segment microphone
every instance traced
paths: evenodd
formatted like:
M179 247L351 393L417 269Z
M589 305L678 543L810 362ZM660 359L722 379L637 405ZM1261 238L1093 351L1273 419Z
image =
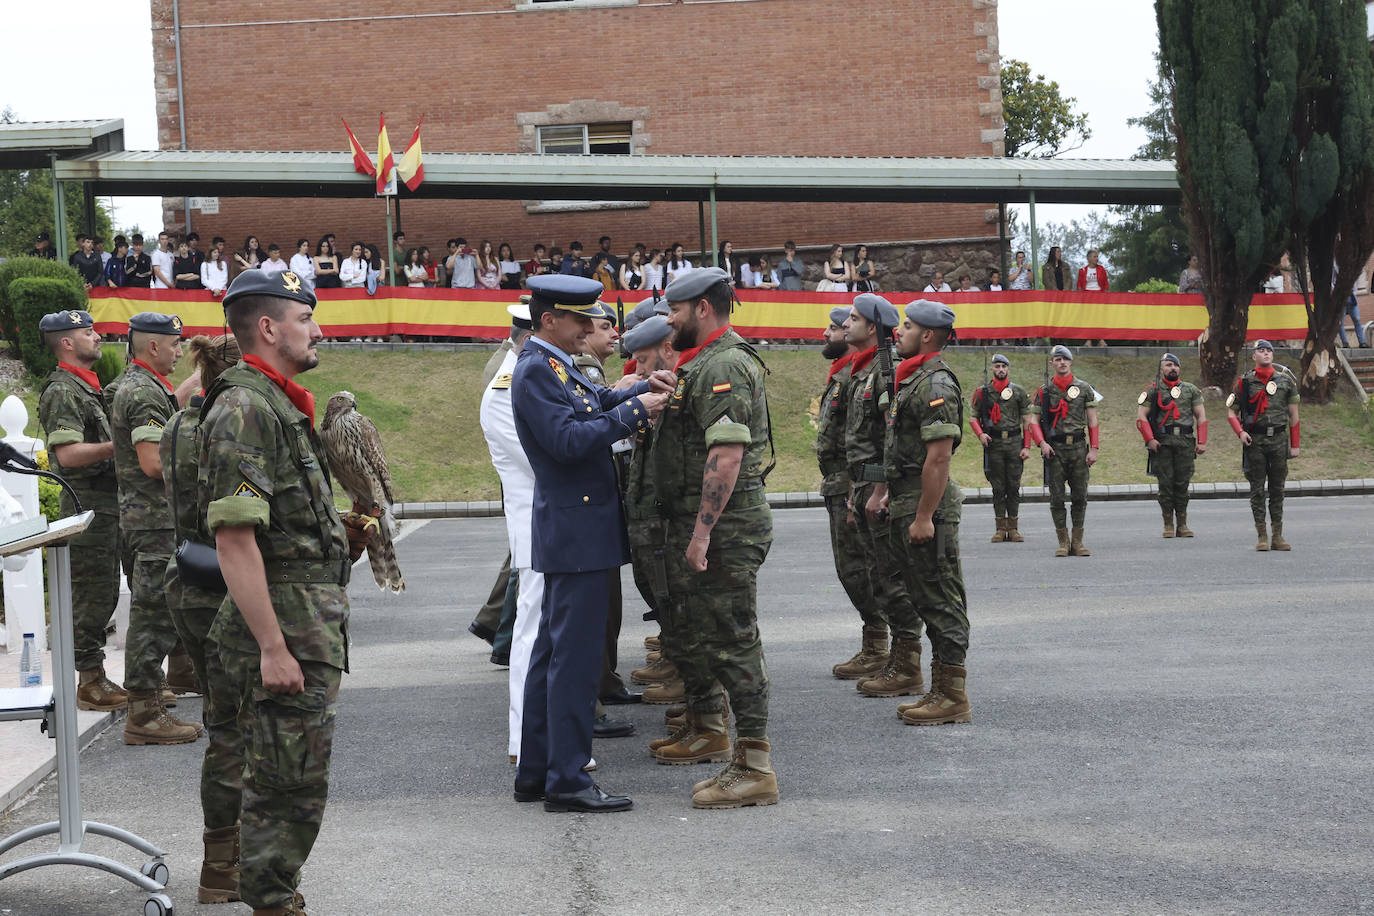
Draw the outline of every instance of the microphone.
M17 465L32 470L38 470L38 464L8 443L0 441L0 462Z

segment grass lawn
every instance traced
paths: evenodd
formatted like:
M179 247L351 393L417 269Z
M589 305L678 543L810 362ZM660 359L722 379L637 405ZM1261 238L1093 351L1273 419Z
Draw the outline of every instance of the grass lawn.
M399 501L481 500L498 498L499 488L478 421L479 383L489 352L362 352L323 350L320 367L297 378L322 401L343 388L356 394L359 409L378 425L386 446ZM820 482L813 451L815 433L810 410L824 383L826 367L817 350L764 352L770 371L768 386L779 463L767 482L773 492L815 490ZM1144 446L1134 426L1137 394L1156 376L1153 357L1084 357L1075 362L1075 373L1093 384L1106 398L1098 407L1102 431L1101 459L1091 474L1094 484L1147 483ZM1326 406L1302 406L1303 451L1289 466L1292 479L1374 477L1374 424L1348 391L1344 398ZM1198 460L1195 481L1212 482L1242 480L1239 444L1227 424L1222 400L1207 403L1212 447ZM966 440L954 457L954 478L964 486L983 486L980 449L965 429ZM983 381L983 351L955 349L947 356L968 394ZM1043 356L1013 355L1012 379L1033 390L1043 379ZM1041 483L1041 463L1033 454L1022 482L1030 486ZM21 392L34 419L29 432L36 435L36 389ZM1184 379L1197 378L1196 358L1184 357ZM174 376L178 382L190 370L183 364ZM619 373L618 362L608 368L613 376Z

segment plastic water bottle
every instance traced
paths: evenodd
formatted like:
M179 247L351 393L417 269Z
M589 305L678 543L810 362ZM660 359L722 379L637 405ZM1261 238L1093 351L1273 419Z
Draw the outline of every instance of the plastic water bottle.
M34 633L24 633L19 678L19 684L20 688L41 686L42 680L42 658L36 647Z

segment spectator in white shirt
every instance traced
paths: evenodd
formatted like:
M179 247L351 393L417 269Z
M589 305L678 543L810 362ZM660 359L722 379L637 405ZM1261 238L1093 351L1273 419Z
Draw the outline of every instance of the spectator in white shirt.
M664 256L662 250L654 249L649 253L648 262L643 266L644 281L643 289L661 291L665 288L664 279L665 275Z
M224 295L228 282L228 269L218 248L213 247L208 250L206 261L201 265L200 273L202 285L216 297Z
M1001 274L999 270L993 269L990 274L989 280L988 291L993 292L999 292L1004 290L1001 282Z
M944 281L944 275L942 271L936 270L932 281L925 287L924 292L952 292L951 287Z
M409 288L423 288L428 278L427 270L421 262L418 248L410 248L405 253L405 262L404 269L405 279Z
M971 278L968 274L960 275L960 287L958 291L962 293L971 292L976 292L980 291L977 287L972 285Z
M666 283L671 283L679 273L683 273L693 268L692 263L686 259L684 246L680 243L674 243L671 254L671 258L668 262L666 268Z
M760 256L758 260L751 265L744 266L742 270L747 272L749 288L775 289L779 288L779 280L777 271L770 268L769 262L766 257Z
M174 287L173 266L175 255L171 249L168 235L165 231L159 233L156 250L151 253L150 258L153 271L151 289L168 289Z
M344 288L361 288L366 285L368 269L368 264L363 258L363 247L361 243L356 242L352 245L350 256L343 261L339 269L339 276Z
M310 243L308 239L302 238L298 240L296 253L292 255L289 263L291 271L299 277L307 287L313 289L315 285L315 262L309 253Z
M1018 250L1015 254L1015 263L1010 272L1010 290L1031 290L1032 278L1032 267L1027 261L1026 252Z
M268 256L267 260L263 261L259 269L266 273L279 273L289 269L289 264L280 257L280 247L274 243L269 245L268 250Z

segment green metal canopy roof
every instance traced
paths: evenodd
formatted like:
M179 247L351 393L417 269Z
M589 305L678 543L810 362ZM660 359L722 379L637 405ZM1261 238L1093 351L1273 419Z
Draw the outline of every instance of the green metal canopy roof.
M123 121L119 119L32 122L18 122L0 125L0 169L48 168L51 163L51 155L66 156L86 153L118 151L123 149Z

